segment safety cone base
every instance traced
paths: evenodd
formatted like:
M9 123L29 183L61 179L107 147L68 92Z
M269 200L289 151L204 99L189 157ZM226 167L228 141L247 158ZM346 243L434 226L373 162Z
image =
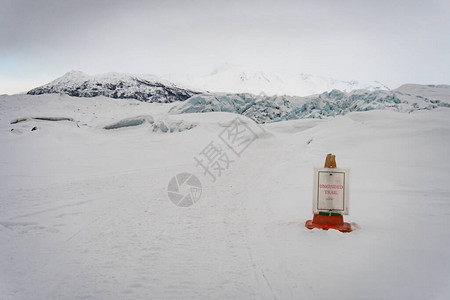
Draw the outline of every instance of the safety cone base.
M350 224L343 221L343 216L341 215L328 215L314 214L313 220L309 220L305 222L305 227L309 229L317 228L326 230L331 229L340 230L338 231L345 232L350 232L352 231L351 226Z

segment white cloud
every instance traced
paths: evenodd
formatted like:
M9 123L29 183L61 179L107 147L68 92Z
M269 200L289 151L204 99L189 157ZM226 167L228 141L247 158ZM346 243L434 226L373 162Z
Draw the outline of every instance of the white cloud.
M406 82L431 83L450 83L450 40L449 4L443 1L235 1L43 1L3 1L0 13L0 64L0 76L11 81L39 81L38 77L58 76L74 68L90 73L117 71L160 74L173 73L205 73L226 61L271 71L306 72L346 79L355 79L363 81L379 80L394 86ZM4 83L0 82L0 93L6 91Z

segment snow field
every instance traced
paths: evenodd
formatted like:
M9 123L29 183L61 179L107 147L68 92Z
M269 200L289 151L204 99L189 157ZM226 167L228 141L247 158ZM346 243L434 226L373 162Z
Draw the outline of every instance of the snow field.
M450 212L448 179L450 131L449 112L446 108L410 113L379 111L352 113L334 118L287 121L263 125L266 133L258 139L213 182L195 164L194 158L238 115L226 113L166 115L171 106L101 98L86 99L55 95L0 97L1 188L0 193L0 298L5 299L230 299L328 299L332 297L352 299L446 299L450 293L450 264L446 258L450 250L450 239L447 233ZM345 234L335 231L307 230L303 223L311 217L313 166L323 166L326 153L336 154L337 166L350 169L350 215L344 219L353 224L355 231ZM202 181L203 191L200 201L189 208L176 207L167 197L167 184L172 177L181 172L191 172ZM195 124L191 130L169 134L154 131L150 124L104 131L105 126L141 115ZM40 116L73 118L75 122L31 120L10 125L12 119ZM240 116L250 126L256 126L250 119Z

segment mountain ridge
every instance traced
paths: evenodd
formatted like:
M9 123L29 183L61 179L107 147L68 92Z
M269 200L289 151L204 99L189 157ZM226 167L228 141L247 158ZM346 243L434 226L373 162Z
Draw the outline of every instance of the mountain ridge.
M30 95L51 94L59 93L77 97L89 97L104 96L112 98L127 99L134 99L145 102L169 103L186 100L199 92L179 87L172 83L152 75L138 75L113 72L96 75L88 75L80 71L69 71L69 72L47 84L33 89L26 93Z
M388 86L379 81L375 81L368 83L360 83L355 80L341 80L329 77L303 73L284 74L278 73L269 73L261 70L248 68L238 65L226 63L219 66L206 75L198 76L191 76L172 74L165 77L174 82L178 82L193 89L211 92L244 93L250 93L255 95L262 94L271 96L275 95L306 96L330 91L336 89L348 92L359 89L378 90L391 90Z
M129 99L134 99L145 102L169 103L176 102L181 102L171 109L171 113L228 112L244 115L259 123L265 123L304 118L321 118L340 115L355 111L380 110L384 109L405 112L450 106L450 85L429 85L405 84L394 90L380 88L382 84L378 82L374 87L363 89L356 89L359 84L355 81L345 82L328 78L301 73L300 77L303 82L311 82L323 80L333 85L343 85L355 88L349 91L336 89L306 96L274 95L270 96L263 92L258 94L229 92L225 93L213 92L202 92L198 90L183 88L171 82L152 75L139 75L113 72L97 75L88 75L80 71L71 71L47 84L29 91L29 95L49 94L56 93L79 97L89 97L104 96L112 98ZM270 75L263 72L249 73L240 73L239 80L244 83L254 80L269 85L283 80L279 77ZM235 72L226 73L229 69L236 70L234 66L227 65L213 71L211 76L228 74L234 78ZM223 82L219 80L217 84Z

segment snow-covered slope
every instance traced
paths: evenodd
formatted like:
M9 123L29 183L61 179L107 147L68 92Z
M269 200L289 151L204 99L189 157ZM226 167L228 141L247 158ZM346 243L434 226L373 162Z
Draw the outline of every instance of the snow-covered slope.
M394 90L398 93L408 96L412 96L412 97L416 96L425 100L433 101L450 103L450 85L429 85L409 84L405 84Z
M129 99L85 98L57 95L32 95L0 96L0 299L318 299L450 299L450 238L448 232L450 211L449 186L450 109L442 108L401 113L387 110L353 112L332 118L292 120L258 126L246 117L228 113L214 113L167 115L167 110L175 104L145 103ZM307 230L303 223L312 217L313 166L323 166L326 153L335 153L338 167L350 169L350 215L344 217L356 230L346 234L337 231ZM168 182L180 172L191 172L202 182L202 196L194 206L177 208L168 198ZM252 130L266 130L239 156L232 153L218 137L237 116ZM194 159L212 143L227 154L232 161L214 183ZM179 121L197 125L190 130L171 133L155 132L150 120L166 120L173 124ZM106 126L144 118L149 121L137 126L106 130ZM40 120L32 117L44 117L58 121ZM28 119L12 125L11 120Z
M245 115L259 123L263 123L306 118L320 118L346 114L355 111L384 110L390 110L404 112L411 112L416 110L433 109L439 107L450 107L450 90L447 86L442 87L416 86L408 88L404 86L397 90L392 91L380 90L375 91L361 90L346 92L336 90L306 97L278 96L257 96L250 94L201 94L194 96L187 101L172 108L171 113L229 112Z
M358 82L354 80L348 81L335 79L327 77L302 73L294 74L277 74L256 70L249 69L239 66L229 64L225 64L213 70L210 74L203 76L167 76L172 80L195 89L213 92L240 93L249 93L257 95L263 94L268 95L282 95L305 96L321 93L335 89L346 91L351 91L356 89L381 90L379 89L390 90L387 86L379 82L375 82L364 84Z
M87 75L79 71L72 71L67 73L63 76L43 86L30 90L27 94L32 95L60 93L78 97L89 97L104 96L112 98L128 98L148 102L169 103L177 101L183 101L197 93L190 90L178 87L169 82L150 75L135 75L120 73L109 73L100 75L92 76Z

